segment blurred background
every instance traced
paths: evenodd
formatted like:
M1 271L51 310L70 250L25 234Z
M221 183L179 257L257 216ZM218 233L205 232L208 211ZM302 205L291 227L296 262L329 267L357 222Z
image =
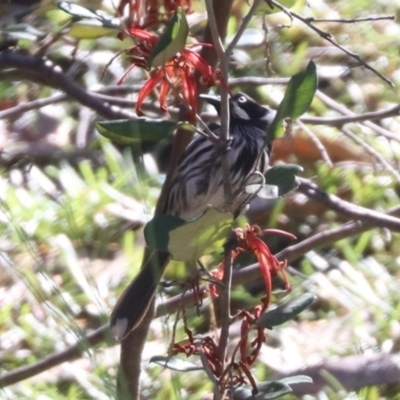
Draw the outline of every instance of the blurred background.
M151 218L169 162L171 137L159 142L146 141L134 147L115 144L97 133L94 122L108 119L89 107L48 81L42 70L28 65L0 63L0 381L0 399L113 399L118 349L105 332L89 341L85 338L106 324L119 294L139 269L144 246L142 228ZM400 67L399 46L400 28L396 19L378 19L377 16L399 16L400 2L302 0L283 3L321 29L392 82L393 87L303 23L281 12L269 14L267 4L260 8L239 41L230 60L230 88L244 92L275 109L283 97L286 80L313 60L316 64L320 86L309 111L302 119L305 125L293 125L291 134L274 142L272 164L291 163L303 167L302 177L312 179L321 189L348 202L383 213L399 204L400 187L399 98ZM262 381L310 367L325 366L330 387L321 386L306 399L398 399L400 371L385 373L399 352L400 324L400 235L388 229L372 226L361 233L329 242L304 254L288 265L294 293L310 292L318 295L318 301L297 319L270 331L260 359L253 372ZM96 94L97 98L134 115L138 93L148 75L143 69L134 68L120 85L116 84L131 65L125 51L133 46L132 38L118 36L121 22L114 20L116 4L107 0L70 2L103 13L100 26L94 16L75 17L50 0L34 1L0 0L0 51L17 51L25 57L44 57L58 67L67 79ZM238 222L244 226L246 219L264 228L273 227L293 233L301 241L352 221L351 217L341 214L295 190L283 198L268 201L256 199L247 215ZM155 319L144 355L143 399L207 399L212 386L202 372L175 373L145 362L153 356L167 353L174 317ZM346 387L332 377L332 368L349 368L354 364L363 366L368 357L379 357L374 386L362 387L372 382L355 377L355 387ZM263 295L263 284L256 282L234 288L233 301L236 308L250 307ZM161 112L156 94L148 96L142 108L147 118L178 118L178 103L170 98L168 112ZM187 16L191 34L200 41L208 19L201 1L192 3L193 12ZM10 385L1 379L8 374L50 357L57 361L28 379L18 378ZM231 40L250 5L235 0L228 26L227 44ZM208 332L213 317L207 302L200 317L188 309L196 332ZM267 242L274 254L294 243L280 237L267 237ZM221 258L220 252L202 261L210 268L215 268ZM183 268L169 268L166 279L184 277ZM80 341L74 357L59 354ZM253 258L240 258L235 268L256 262ZM180 290L166 288L159 297L160 301ZM210 108L203 111L205 121L216 120ZM356 113L362 117L351 122L339 119ZM299 398L292 394L284 399Z

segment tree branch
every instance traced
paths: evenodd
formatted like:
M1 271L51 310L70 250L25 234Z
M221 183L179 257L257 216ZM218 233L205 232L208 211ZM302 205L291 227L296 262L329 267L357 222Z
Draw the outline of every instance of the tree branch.
M208 18L208 23L215 50L219 61L222 74L220 119L221 121L221 131L218 145L219 155L223 172L223 178L225 205L227 211L232 211L233 197L231 178L227 155L230 136L229 130L230 126L229 93L227 84L229 75L229 53L225 52L223 41L224 38L220 35L216 18L214 13L215 1L211 0L205 0L206 7ZM230 299L232 268L232 253L231 249L226 248L223 265L224 267L223 284L219 286L218 290L220 299L221 315L221 328L218 347L218 356L220 364L220 374L224 370L229 333L230 321ZM222 399L224 395L216 383L214 386L214 400Z
M313 379L313 383L304 383L294 384L292 387L294 395L301 396L308 394L315 394L321 391L329 384L328 380L323 377L328 374L334 377L347 391L353 391L365 386L372 386L398 383L400 379L400 354L375 353L377 354L359 354L325 361L315 366L304 367L296 371L291 371L287 373L278 373L273 379L284 379L282 378L298 375L306 375Z
M11 68L16 68L23 71L37 75L48 85L61 90L81 104L95 111L104 117L112 119L126 119L135 118L135 115L129 112L110 105L84 89L66 76L60 68L48 60L44 59L25 55L16 51L6 50L0 52L0 69Z
M336 196L325 192L316 185L310 181L302 178L297 178L300 183L298 190L309 197L325 205L330 209L354 219L362 221L368 224L372 224L377 227L391 229L389 230L400 232L400 219L395 217L356 205L341 199Z
M10 372L3 374L0 378L0 387L6 387L34 376L38 374L62 363L76 359L82 356L88 347L92 347L100 343L106 342L106 344L110 345L115 341L111 338L108 326L104 326L83 337L75 344L61 351L59 351L33 364L18 368Z
M316 95L320 100L324 102L327 106L340 113L349 116L356 116L356 114L351 111L346 107L342 104L338 103L322 92L317 89ZM397 135L377 125L370 121L361 121L362 124L370 129L376 133L385 137L388 139L393 140L399 141L400 139L399 135ZM398 110L394 109L393 115L389 116L397 116L400 112L400 105ZM382 118L388 117L386 114ZM348 122L354 122L353 120Z
M327 23L325 22L332 23L343 23L352 24L360 22L366 22L384 20L395 20L395 16L393 15L387 15L385 16L374 16L364 17L349 19L333 19L317 18L311 17L305 18L306 21L312 23L320 23L318 22Z

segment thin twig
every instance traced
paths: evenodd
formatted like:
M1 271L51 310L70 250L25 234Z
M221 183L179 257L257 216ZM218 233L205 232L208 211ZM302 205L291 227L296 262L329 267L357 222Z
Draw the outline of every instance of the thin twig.
M395 20L395 16L393 15L389 15L385 16L374 16L364 17L349 19L331 19L317 18L311 17L305 18L306 21L312 23L326 22L331 23L345 23L352 24L360 22L378 21L381 20Z
M197 133L206 135L207 138L217 145L219 138L208 126L201 117L200 115L196 114L196 119L199 124L200 126L201 124L202 131L198 130Z
M316 27L310 22L308 18L303 17L295 12L283 6L279 3L274 0L266 0L268 4L270 4L279 9L289 16L291 19L295 18L301 21L305 24L322 38L326 40L352 58L356 60L366 68L371 71L391 86L394 87L393 82L378 71L369 64L362 59L359 55L349 50L338 43L333 39L331 34L320 29Z
M219 292L221 292L220 299L220 307L222 311L221 316L221 325L218 348L219 357L221 362L221 368L220 373L224 372L229 335L229 330L231 322L231 310L230 303L231 299L232 277L232 247L228 238L224 253L224 275L222 280L222 284L218 288Z
M236 46L248 25L250 21L254 15L259 5L263 0L255 0L250 8L250 9L246 15L242 20L240 25L234 37L227 47L226 50L226 54L229 58L233 50Z
M232 195L232 184L231 184L229 168L227 157L227 153L229 141L229 95L226 83L221 86L221 109L220 113L221 121L220 145L219 146L221 163L224 176L224 192L226 205L226 209L230 211L233 202ZM222 41L220 37L213 7L213 0L205 0L210 30L222 73L223 82L228 82L229 64Z
M342 114L350 116L355 116L356 114L351 111L343 105L337 102L322 92L317 89L316 96L328 106L334 110ZM389 139L395 140L399 141L399 136L377 125L370 121L362 121L361 123L365 126L369 128L373 131ZM400 114L400 106L398 111ZM397 110L394 111L397 112Z
M372 112L368 112L360 114L355 114L347 116L339 117L305 117L301 118L301 121L308 124L318 125L341 126L350 123L354 123L375 120L379 120L387 118L399 116L400 114L400 104L386 110ZM400 136L395 136L393 133L393 139L400 140Z
M67 100L68 96L64 94L57 94L50 97L36 100L29 102L18 104L17 106L11 107L0 112L0 119L8 118L14 116L21 114L25 112L44 107L51 104L55 104Z
M301 128L310 138L321 154L322 159L326 162L328 166L333 167L333 164L327 152L325 147L320 140L301 120L297 120L297 123Z

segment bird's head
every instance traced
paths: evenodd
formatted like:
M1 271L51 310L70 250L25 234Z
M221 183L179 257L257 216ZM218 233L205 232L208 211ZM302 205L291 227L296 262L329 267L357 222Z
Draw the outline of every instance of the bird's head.
M275 116L276 112L268 107L260 104L246 94L240 92L232 95L229 100L230 114L230 118L231 122L247 122L265 129L270 124ZM216 97L205 95L201 95L200 97L215 108L219 116L221 112L221 100Z

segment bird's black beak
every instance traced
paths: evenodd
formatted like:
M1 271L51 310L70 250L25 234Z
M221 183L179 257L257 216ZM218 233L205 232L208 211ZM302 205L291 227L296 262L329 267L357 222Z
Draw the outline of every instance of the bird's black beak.
M199 98L208 103L212 105L216 110L218 114L220 114L221 104L221 103L220 99L213 96L212 96L201 94L199 97Z

